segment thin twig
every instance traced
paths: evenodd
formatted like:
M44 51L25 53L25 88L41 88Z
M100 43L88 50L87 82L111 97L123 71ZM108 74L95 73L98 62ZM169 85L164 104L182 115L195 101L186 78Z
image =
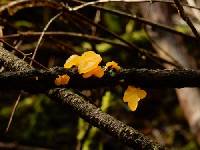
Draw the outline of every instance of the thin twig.
M93 127L91 124L89 124L85 132L83 137L80 141L80 145L79 149L76 150L83 150L83 148L84 144L88 137L90 132ZM81 132L82 132L82 131L81 130Z
M61 5L61 4L54 1L46 0L18 0L20 1L11 2L4 6L0 7L0 14L4 11L8 10L9 9L14 9L15 11L16 12L21 9L32 7L46 7L51 8L57 10L61 10L61 8L65 8L65 6ZM103 7L94 5L91 5L91 7L98 9L114 14L124 17L127 17L141 23L149 25L153 27L155 27L172 33L186 37L186 38L195 39L194 37L178 31L174 30L174 29L164 25L152 22L153 21L148 20L128 14L127 13L116 10L112 10L108 8ZM85 3L84 2L76 0L72 0L75 2L81 3ZM86 6L85 8L87 8Z
M187 38L195 40L197 39L193 36L189 35L188 35L184 33L177 31L172 28L168 26L166 26L162 24L156 23L146 19L133 15L117 10L111 9L105 7L93 5L90 6L93 8L95 8L109 13L124 17L131 19L149 26L164 30L168 32L176 34L184 37ZM73 0L73 1L81 3L85 3L84 2L77 0ZM85 8L87 8L86 6Z
M161 47L160 46L154 39L153 40L151 36L150 36L146 27L144 27L144 29L149 40L152 44L153 46L154 44L156 48L157 47L159 50L160 48L160 52L161 51L168 57L176 64L177 64L177 68L182 68L183 66L177 61L179 60L177 60L172 56L165 50Z
M12 121L13 119L13 117L19 102L21 98L21 92L18 96L17 100L16 101L12 110L12 111L8 124L5 132L8 132L9 129Z
M39 38L35 49L32 56L32 60L31 60L30 65L32 65L33 61L31 61L36 58L35 57L36 55L41 42L44 35L44 34L52 22L60 16L62 15L62 12L59 13L50 19L49 21L44 28L42 32L42 33Z
M26 8L39 7L43 7L45 6L51 8L55 8L59 10L61 10L62 7L61 7L60 3L56 2L57 1L47 0L18 0L14 1L11 1L8 3L0 7L0 13L1 15L3 11L9 11L9 14L13 15L14 14L21 9Z
M98 10L97 9L95 15L94 19L94 23L98 24L100 21L101 16L101 12ZM95 26L91 26L91 33L94 37L96 35L97 27ZM94 43L91 43L92 47L93 50L97 53L98 53L97 49Z
M193 15L200 23L200 11L196 9L192 9ZM195 0L186 0L189 5L196 7L196 3Z
M85 26L84 28L83 25L78 22L80 21L76 21L73 17L73 16L66 14L65 16L68 18L66 19L61 18L61 19L63 22L64 23L67 25L71 24L69 25L72 26L83 34L87 34L88 33L86 29L85 30Z
M175 4L175 3L171 1L155 0L96 0L98 1L87 2L78 6L72 7L71 6L70 11L76 11L88 6L93 5L99 4L102 3L115 2L119 2L134 3L147 3L145 2L153 4L154 3L158 3L156 2L162 3ZM185 4L181 3L182 6L183 4L183 6L195 9L200 10L200 8L198 7L192 6Z
M189 17L185 14L184 10L180 2L178 1L180 0L174 0L174 1L176 5L176 7L181 17L188 25L191 29L193 33L196 37L199 42L200 42L200 35L193 24Z
M27 59L31 60L39 66L44 69L48 70L48 68L38 62L30 57L28 55L21 51L15 48L15 47L10 44L6 42L1 38L0 37L0 42L4 43L6 45L14 50L22 55L23 55L24 58L22 59L29 58Z
M101 42L109 43L110 44L116 46L125 47L123 48L127 48L129 47L125 44L121 42L116 42L118 41L111 40L104 38L99 37L92 35L79 33L71 32L64 32L58 31L54 32L53 31L49 32L45 32L44 35L45 36L52 37L50 36L55 37L68 37L73 38L73 37L77 39L78 38L90 41ZM36 37L40 36L42 32L20 32L16 34L5 35L2 37L0 37L0 40L3 39L17 38L22 37L23 39L23 37L27 38L32 37Z
M78 16L77 17L81 19L82 19L82 21L95 26L102 30L102 31L106 32L111 35L125 44L130 47L130 50L134 50L133 49L142 54L146 56L151 60L154 61L154 62L162 67L163 67L162 63L159 62L162 62L167 63L172 65L174 66L178 66L172 62L165 60L159 57L158 55L146 50L147 49L140 48L136 45L133 43L131 43L125 40L115 33L110 31L101 25L99 24L94 23L94 22L87 17L77 12L73 12L73 14L71 11L72 15ZM68 9L67 6L66 9Z

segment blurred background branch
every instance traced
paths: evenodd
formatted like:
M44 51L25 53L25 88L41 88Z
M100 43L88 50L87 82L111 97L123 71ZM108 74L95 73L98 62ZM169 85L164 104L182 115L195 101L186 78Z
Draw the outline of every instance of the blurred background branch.
M74 90L79 89L78 99L83 96L89 103L102 109L102 111L127 124L142 133L149 136L168 148L185 149L190 150L199 149L200 110L199 89L195 88L172 89L172 87L199 86L199 74L200 58L198 37L200 26L198 15L200 8L200 3L196 0L169 1L165 0L121 0L111 1L102 0L98 1L34 0L2 0L0 4L0 37L1 45L5 48L0 48L0 69L2 80L0 87L4 87L0 92L0 121L1 125L0 132L0 140L5 143L14 143L51 149L81 149L85 150L92 149L130 149L125 145L119 142L114 138L103 132L80 118L69 105L70 100L66 99L67 105L53 103L45 94L32 91L23 91L14 116L12 124L8 132L4 134L14 103L19 92L16 88L20 89L23 85L30 89L35 87L37 81L38 89L55 88L53 81L58 74L67 72L62 68L58 69L59 66L63 66L67 58L73 54L81 55L85 51L92 50L102 55L102 67L106 62L114 60L123 68L130 68L119 73L109 70L103 79L92 78L85 81L75 73L71 71ZM122 101L123 93L129 84L146 87L147 97L139 103L139 107L135 112L131 112ZM36 74L47 82L33 80ZM190 21L189 25L182 19L185 15ZM176 5L182 11L181 18L177 12ZM11 56L5 53L5 49L17 57ZM33 53L37 48L37 53L33 58ZM62 14L51 21L58 13ZM58 65L57 70L50 70ZM31 69L30 61L35 69ZM16 77L12 82L10 77Z

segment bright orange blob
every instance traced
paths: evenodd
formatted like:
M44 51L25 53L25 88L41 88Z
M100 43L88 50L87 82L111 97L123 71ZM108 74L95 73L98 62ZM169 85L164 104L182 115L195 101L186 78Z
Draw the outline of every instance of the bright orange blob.
M126 102L128 102L128 105L131 110L134 111L136 110L139 100L140 100L146 97L147 94L146 91L142 90L139 88L137 88L133 86L128 86L128 87L125 92L123 97L123 101Z
M138 105L138 101L129 101L128 104L128 106L131 111L135 111L136 110Z
M103 77L104 73L104 70L99 66L96 67L96 68L88 72L83 74L83 76L82 74L83 78L88 78L94 75L94 76L99 78Z
M80 56L76 55L73 55L69 57L66 61L64 65L64 68L68 69L74 66L78 66L80 61Z
M70 77L67 75L59 75L58 78L55 79L54 82L57 86L63 85L67 85L69 83Z
M97 67L102 60L101 56L92 51L88 51L84 53L83 54L80 58L79 64L78 66L78 70L79 74L81 74L89 72L96 68L97 68Z
M118 71L122 68L118 65L119 64L114 61L110 61L112 62L107 62L105 67L107 68L105 69L111 68L116 70L117 71Z
M88 78L92 76L98 77L99 78L103 77L104 73L104 70L99 66L98 66L99 64L102 60L101 56L92 51L86 51L88 52L84 52L81 56L75 55L70 56L66 61L64 65L64 68L68 69L69 68L74 67L72 66L77 66L78 68L78 72L83 75L83 78ZM55 82L58 83L59 85L59 82ZM60 80L59 78L58 81Z

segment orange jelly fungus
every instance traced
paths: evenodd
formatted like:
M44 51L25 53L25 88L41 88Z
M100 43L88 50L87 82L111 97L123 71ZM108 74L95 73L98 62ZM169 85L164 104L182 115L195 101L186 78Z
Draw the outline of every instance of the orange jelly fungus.
M64 63L64 68L68 69L74 66L77 66L79 74L82 74L83 78L88 78L92 76L98 77L99 78L103 77L104 73L104 71L99 65L99 64L102 60L101 56L92 51L86 51L88 52L84 52L81 56L75 55L70 56L66 61L65 65Z
M54 83L58 86L63 85L67 85L69 83L70 77L67 75L59 75L58 78L55 79Z
M139 100L140 100L146 97L147 94L146 91L139 89L141 88L136 88L133 86L128 86L128 87L125 92L123 98L124 102L128 102L128 107L129 105L130 110L135 111L137 107Z
M105 68L106 66L106 69L110 67L111 68L116 70L117 71L118 71L122 68L118 65L119 64L114 61L110 61L112 62L107 62Z
M95 76L99 78L103 77L104 73L104 70L99 66L96 67L96 68L88 72L83 74L83 76L82 74L83 78L88 78L94 75Z
M132 101L134 100L128 102L128 106L131 111L135 111L136 110L138 105L138 101Z
M97 68L97 67L102 60L101 56L92 51L88 51L84 53L83 53L81 57L80 55L80 62L79 60L78 70L79 74L81 74L89 72L96 68Z
M80 56L76 55L73 55L69 57L66 61L64 65L64 68L68 69L74 66L78 66L80 61Z

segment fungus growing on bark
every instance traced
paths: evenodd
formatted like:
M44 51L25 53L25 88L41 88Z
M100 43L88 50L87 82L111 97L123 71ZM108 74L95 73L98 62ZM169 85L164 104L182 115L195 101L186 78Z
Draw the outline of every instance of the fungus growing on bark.
M82 74L83 78L88 78L94 75L94 76L99 78L103 77L104 73L104 70L99 66L98 66L92 70L88 72L83 74L83 76Z
M106 69L111 68L116 70L117 71L118 71L122 68L118 65L119 64L114 61L110 61L112 62L107 62L105 67Z
M128 105L130 109L130 110L135 111L137 109L138 103L141 99L145 98L147 94L146 91L143 90L139 88L137 88L133 86L128 86L128 87L125 91L123 98L123 101L128 103Z
M79 66L78 64L78 70L79 74L81 74L89 72L98 67L99 64L102 60L101 56L92 51L88 51L84 53L80 56Z
M69 82L70 78L67 74L65 75L59 75L58 78L55 79L54 83L58 86L63 85L67 85Z
M68 69L74 66L78 66L80 61L80 56L76 55L73 55L69 57L66 61L64 65L64 68Z

